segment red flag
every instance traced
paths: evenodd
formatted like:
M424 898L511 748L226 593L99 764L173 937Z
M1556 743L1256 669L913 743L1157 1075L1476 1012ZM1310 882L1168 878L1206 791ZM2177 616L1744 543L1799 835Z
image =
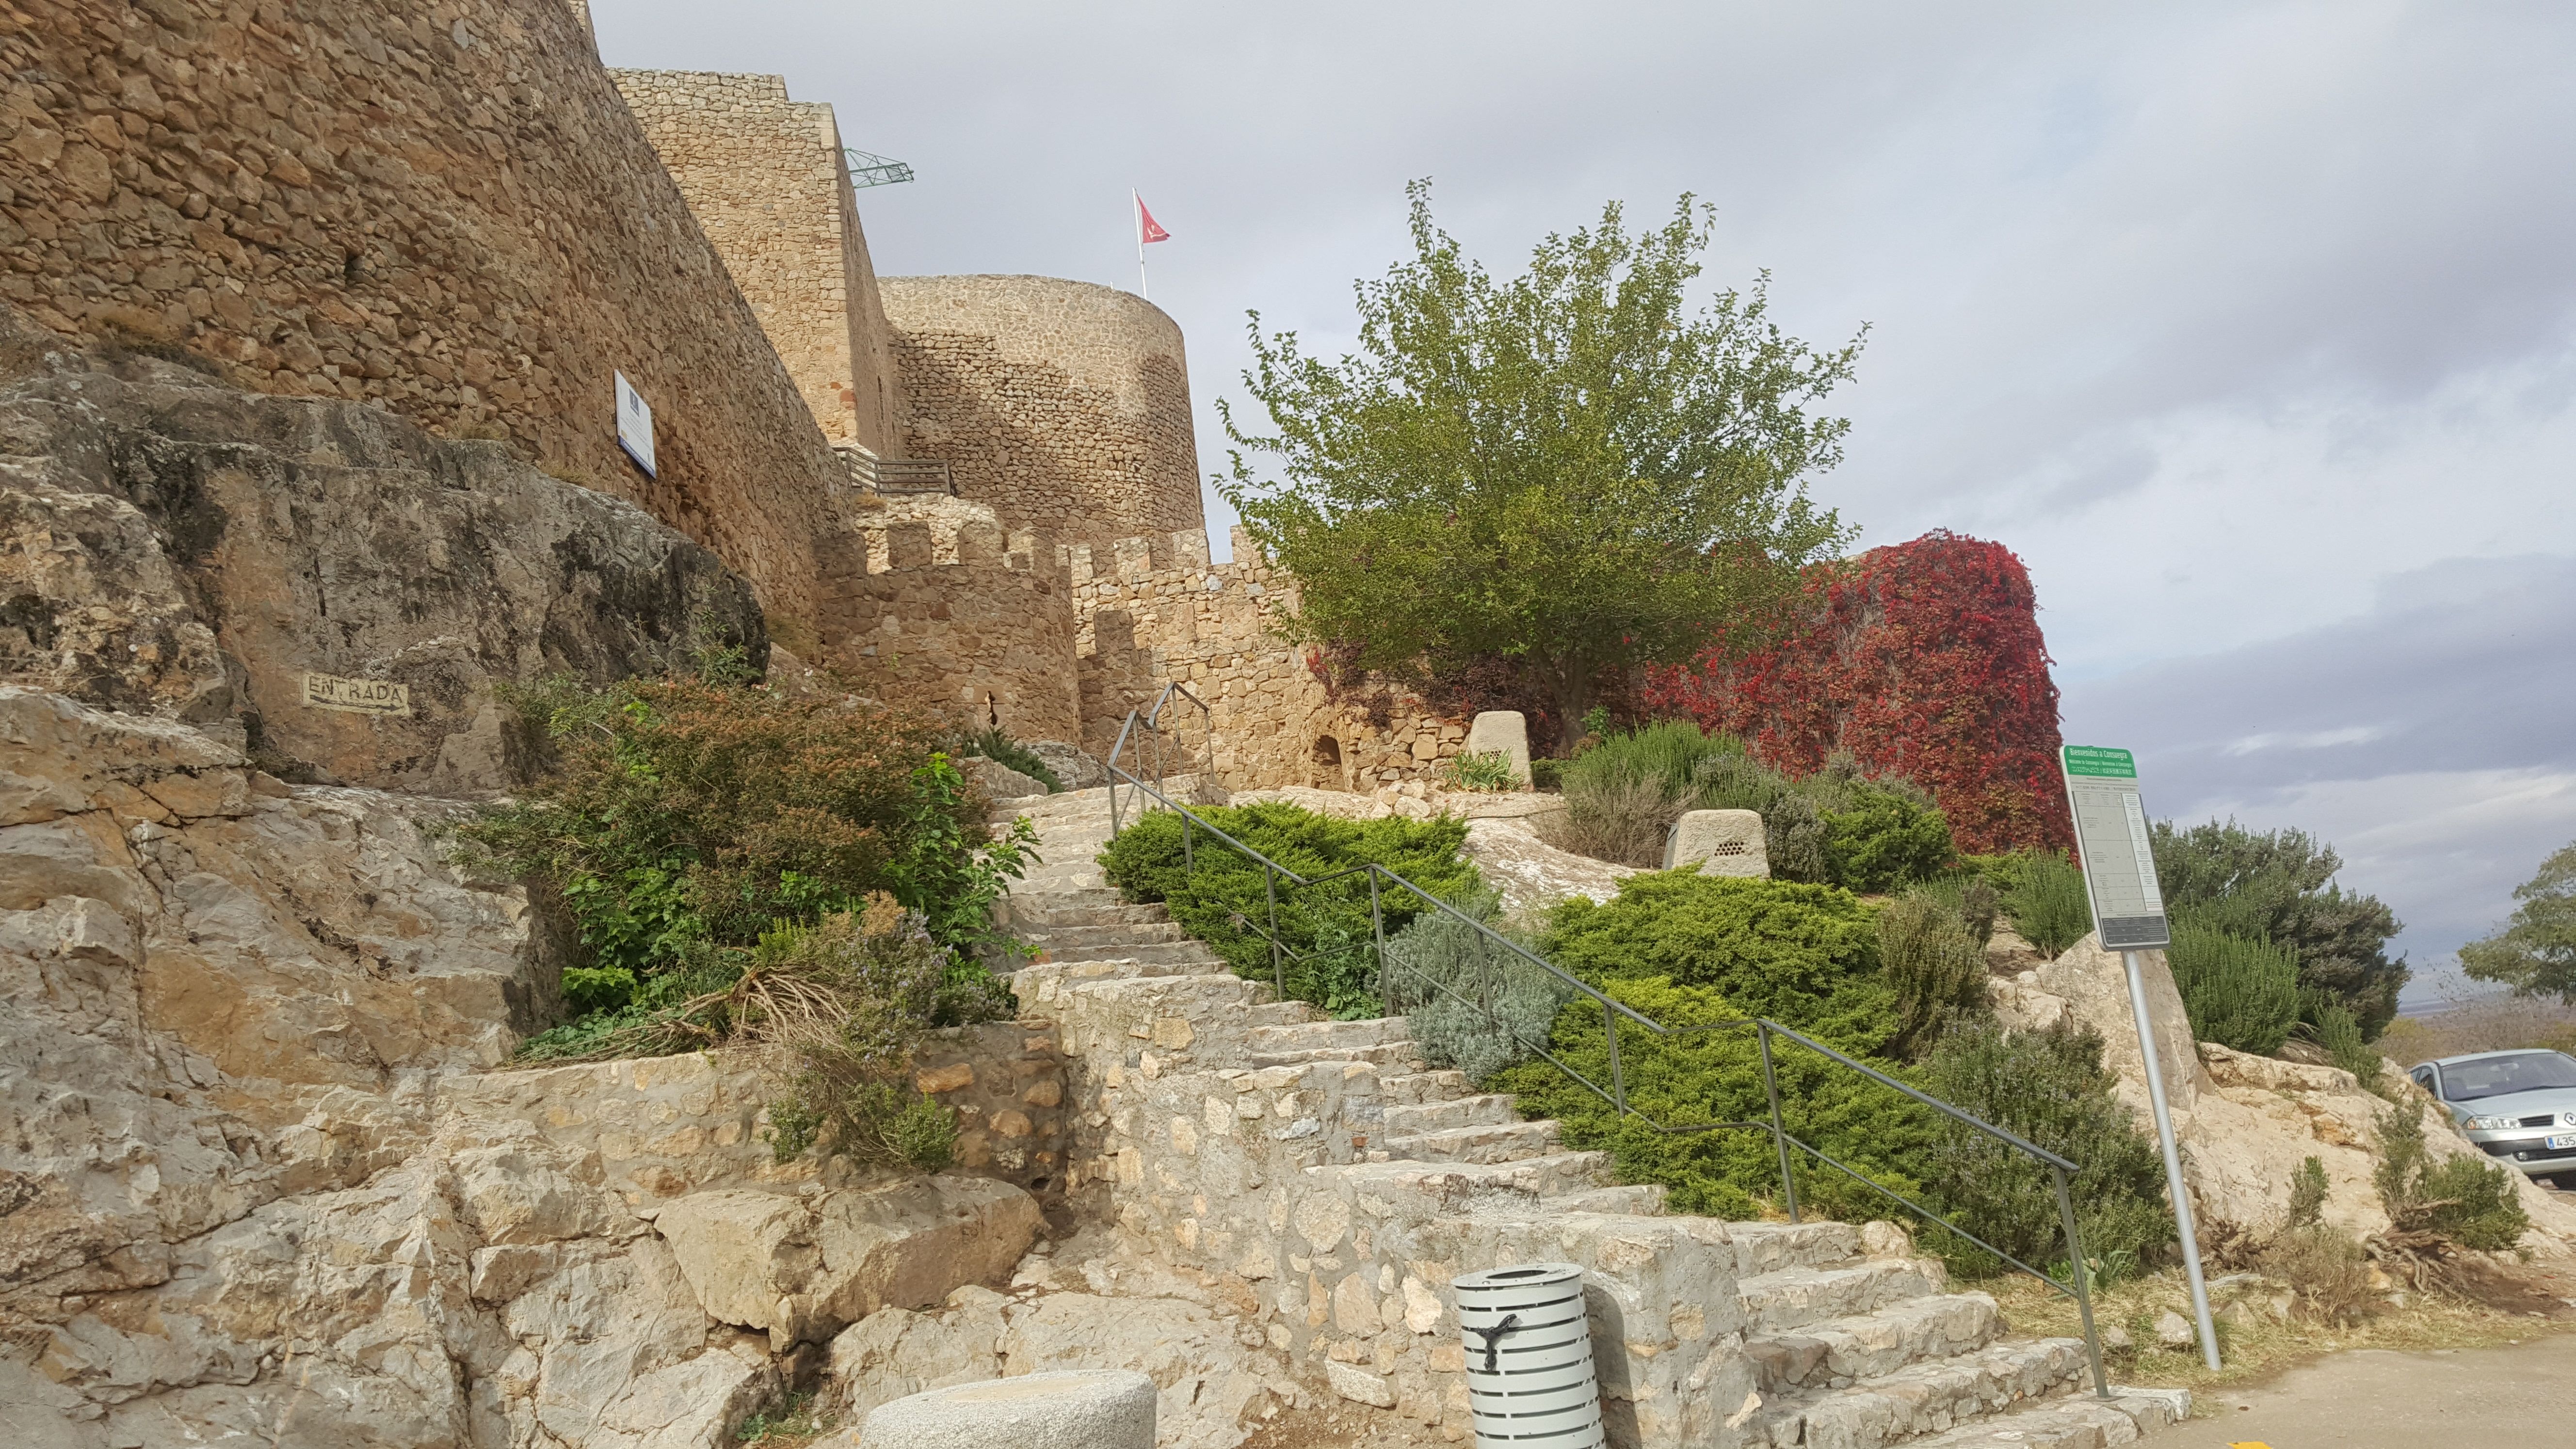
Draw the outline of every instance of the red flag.
M1138 216L1138 237L1139 245L1170 240L1170 234L1155 221L1139 196L1135 198Z

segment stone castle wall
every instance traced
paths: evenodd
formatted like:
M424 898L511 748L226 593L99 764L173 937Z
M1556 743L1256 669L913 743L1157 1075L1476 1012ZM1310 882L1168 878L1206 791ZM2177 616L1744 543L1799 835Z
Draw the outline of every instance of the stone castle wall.
M820 661L891 703L914 706L969 729L997 725L1017 740L1078 740L1073 593L1055 548L1030 532L1006 536L987 516L936 532L930 520L892 516L837 535L823 548L828 588Z
M791 101L782 76L620 69L611 76L747 300L828 439L892 453L901 396L886 320L842 155L842 141L831 106Z
M55 334L108 336L184 352L257 391L372 400L446 435L507 438L556 475L633 500L746 573L771 612L810 618L817 594L811 540L827 534L837 461L754 315L598 61L581 18L559 0L298 0L161 0L131 7L95 0L17 0L0 35L0 291ZM622 370L655 409L660 478L646 478L616 447L612 373Z
M1426 777L1463 748L1464 727L1421 708L1396 712L1383 729L1333 703L1303 653L1272 633L1274 612L1293 605L1292 582L1272 568L1239 527L1232 535L1234 562L1212 565L1204 530L1118 540L1101 549L1078 543L1064 548L1075 613L1084 746L1105 760L1130 709L1149 708L1165 682L1180 682L1205 704L1214 757L1208 762L1223 785L1236 790L1298 784L1359 791ZM1184 711L1177 726L1179 744L1198 758L1202 726L1193 711Z
M1100 285L1034 276L883 277L879 285L904 381L903 455L948 461L961 496L991 504L1009 527L1044 530L1063 541L1105 545L1117 538L1198 528L1203 522L1183 339L1172 319L1140 298Z

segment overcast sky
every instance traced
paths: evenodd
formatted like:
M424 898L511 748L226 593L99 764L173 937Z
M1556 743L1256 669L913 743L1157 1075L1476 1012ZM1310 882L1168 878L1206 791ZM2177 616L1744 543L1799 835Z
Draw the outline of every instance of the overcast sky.
M2511 888L2576 831L2576 10L2550 3L2075 6L2034 4L1031 4L851 5L792 0L593 0L610 65L784 73L796 98L833 102L847 142L912 163L920 180L860 195L880 272L1031 272L1137 286L1126 193L1136 187L1175 239L1151 248L1152 294L1189 337L1203 472L1225 461L1212 400L1239 390L1247 309L1333 353L1352 333L1351 283L1402 254L1405 181L1432 177L1440 220L1496 271L1616 197L1647 223L1689 190L1718 207L1712 284L1771 271L1775 315L1819 345L1872 328L1859 379L1838 400L1854 423L1846 465L1813 486L1875 545L1944 527L2008 543L2033 571L2072 739L2139 749L2154 812L2311 828L2343 850L2346 883L2388 899L2409 927L2400 943L2426 968L2509 912Z

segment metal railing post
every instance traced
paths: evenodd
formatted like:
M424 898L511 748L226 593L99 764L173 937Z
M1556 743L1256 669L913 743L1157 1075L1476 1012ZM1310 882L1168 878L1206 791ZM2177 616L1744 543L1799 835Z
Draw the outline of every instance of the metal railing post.
M1620 1116L1625 1116L1628 1110L1625 1099L1623 1063L1616 1036L1617 1015L1610 1011L1607 997L1600 999L1604 1012L1608 1060L1611 1073L1614 1111Z
M1288 999L1284 984L1284 965L1282 960L1277 909L1276 872L1266 860L1264 864L1265 889L1268 905L1268 933L1274 970L1275 993L1281 1001Z
M1191 827L1193 818L1185 812L1182 817L1182 826L1184 838L1185 873L1193 873L1195 869Z
M2066 1170L2054 1164L2049 1164L2063 1231L2067 1242L2073 1283L2097 1397L2107 1399L2113 1397L2108 1388L2090 1297L2089 1270L2082 1253L2077 1220L2073 1210Z
M1779 1159L1786 1210L1792 1224L1800 1222L1800 1213L1776 1080L1769 1025L1766 1019L1757 1023L1760 1053L1772 1132Z
M1377 959L1379 992L1382 1010L1390 1010L1397 1004L1391 992L1391 977L1387 959L1377 866L1371 862L1368 872L1373 937Z

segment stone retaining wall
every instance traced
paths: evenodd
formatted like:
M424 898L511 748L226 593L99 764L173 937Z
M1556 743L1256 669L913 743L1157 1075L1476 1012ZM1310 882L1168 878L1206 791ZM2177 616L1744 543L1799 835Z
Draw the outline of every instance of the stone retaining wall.
M816 590L810 540L825 532L838 464L756 318L597 59L581 19L559 0L298 0L169 0L129 7L96 0L20 0L0 41L0 292L58 335L90 334L185 355L254 390L374 401L447 435L506 438L558 476L631 499L745 573L770 611L810 619ZM655 410L659 479L648 478L617 449L612 373L623 371Z

